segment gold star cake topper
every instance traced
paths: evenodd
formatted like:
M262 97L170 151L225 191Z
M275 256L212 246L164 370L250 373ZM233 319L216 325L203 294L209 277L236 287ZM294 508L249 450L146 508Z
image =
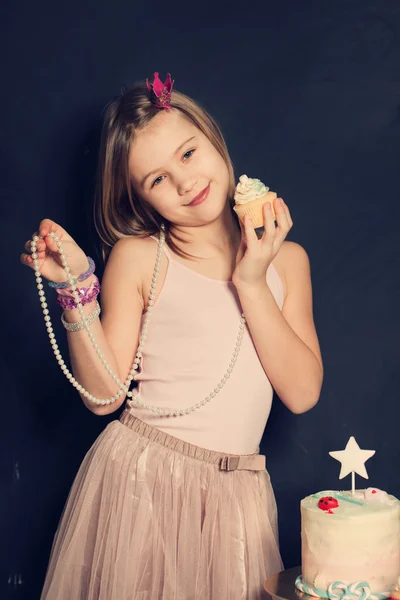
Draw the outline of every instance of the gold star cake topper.
M353 436L351 436L348 441L345 449L340 451L335 451L329 452L330 456L337 460L341 463L341 469L339 479L342 479L349 474L352 473L352 493L355 494L355 473L356 473L364 478L368 479L368 475L365 466L366 461L375 454L375 450L365 450L361 449Z

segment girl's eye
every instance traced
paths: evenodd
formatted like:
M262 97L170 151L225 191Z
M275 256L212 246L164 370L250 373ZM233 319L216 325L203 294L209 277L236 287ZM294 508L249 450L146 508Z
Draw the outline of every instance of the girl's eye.
M195 151L195 149L192 149L188 151L183 155L184 160L186 158L184 157L190 158Z
M183 155L183 159L186 160L192 156L192 155L195 151L195 149L190 149ZM165 176L158 176L153 182L151 186L152 187L159 185L163 180L163 177Z
M153 183L151 187L154 187L155 185L159 185L160 182L161 184L162 178L164 176L160 176L156 178Z

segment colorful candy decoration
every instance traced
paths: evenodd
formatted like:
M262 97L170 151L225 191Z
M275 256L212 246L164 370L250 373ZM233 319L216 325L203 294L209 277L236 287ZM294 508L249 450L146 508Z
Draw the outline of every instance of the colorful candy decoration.
M334 514L332 510L333 509L338 507L339 503L337 499L332 496L325 496L321 498L320 498L318 502L318 508L319 508L329 514Z
M331 600L382 600L390 596L390 592L378 593L371 593L369 584L364 581L357 582L347 585L342 582L337 581L332 583L327 590L321 590L307 584L304 584L300 575L296 580L295 585L300 591L312 596L317 596Z

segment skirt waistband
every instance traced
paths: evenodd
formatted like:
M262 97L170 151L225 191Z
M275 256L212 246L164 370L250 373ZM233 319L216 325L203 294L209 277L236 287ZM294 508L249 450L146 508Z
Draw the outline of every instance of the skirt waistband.
M265 470L266 466L266 460L265 456L258 453L247 455L241 455L229 454L202 448L168 434L144 422L125 409L121 414L119 418L120 422L128 427L140 435L148 439L187 456L193 458L217 465L222 471L247 470L253 470L258 471Z

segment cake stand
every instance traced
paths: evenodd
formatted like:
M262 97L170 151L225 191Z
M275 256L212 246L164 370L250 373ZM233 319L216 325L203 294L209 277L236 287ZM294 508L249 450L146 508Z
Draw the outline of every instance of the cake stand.
M310 595L300 592L295 586L295 580L301 573L301 567L297 566L277 573L267 578L264 583L264 588L267 593L270 600L305 600L310 599L317 600Z

